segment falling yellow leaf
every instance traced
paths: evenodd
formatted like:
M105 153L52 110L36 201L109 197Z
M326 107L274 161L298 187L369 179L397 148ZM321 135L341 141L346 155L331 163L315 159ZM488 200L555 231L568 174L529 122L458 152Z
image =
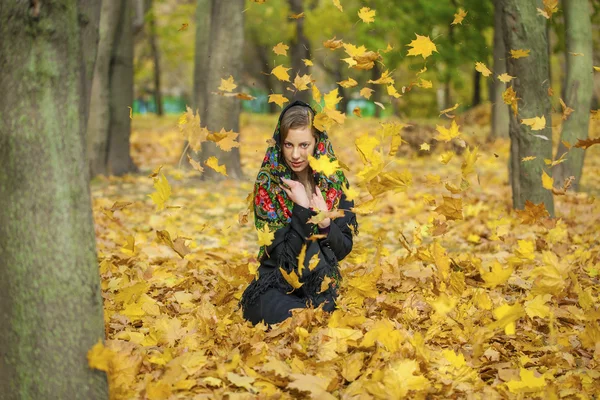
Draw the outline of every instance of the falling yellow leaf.
M484 77L487 77L491 75L492 73L483 62L477 62L476 61L475 66L476 71L480 72Z
M322 98L321 92L319 90L313 81L312 86L312 95L313 99L316 103L320 103Z
M545 318L550 316L550 307L545 304L553 297L549 294L545 294L543 295L537 295L534 299L525 302L525 310L527 314L530 318L538 317Z
M286 68L282 66L284 65L280 65L276 67L271 71L271 74L275 75L280 81L284 81L288 82L290 81L290 77L287 71L288 71L292 68Z
M281 42L279 43L273 47L273 52L277 55L287 56L287 51L289 48L290 47L286 45Z
M444 201L441 205L437 207L434 211L440 214L445 216L449 220L463 220L462 205L462 199L452 197L442 196Z
M300 76L298 73L295 78L293 84L295 88L299 91L309 90L308 84L312 83L312 79L311 75L304 75Z
M114 352L104 346L100 338L97 343L88 351L87 355L88 363L89 367L94 369L101 370L107 372L109 371L109 366L114 356Z
M374 18L376 14L376 10L372 10L368 7L363 7L359 10L358 14L359 18L364 22L370 24L368 23L374 22Z
M163 210L165 208L165 204L169 199L171 195L171 188L168 181L166 177L161 173L159 177L154 179L154 188L157 191L147 196L149 196L157 206L157 211Z
M542 117L536 117L524 119L520 122L525 125L530 126L532 131L541 130L543 130L546 126L546 121L545 116L540 116Z
M419 87L427 89L428 88L432 88L433 86L432 82L428 80L426 80L422 78L420 78L420 81L418 85Z
M527 156L522 158L522 162L524 162L534 160L536 159L536 156Z
M288 292L288 294L292 292L295 289L301 288L300 287L304 284L299 281L299 278L295 271L292 271L288 274L283 268L279 267L279 269L282 275L286 281L287 282L293 287L292 291Z
M188 23L182 23L181 27L177 30L179 31L183 31L187 30L187 29L189 25Z
M568 53L574 56L582 56L586 55L584 53L576 52L570 52Z
M440 110L439 116L443 115L455 110L459 107L459 103L457 103L452 107L448 108L441 111Z
M296 14L291 14L289 18L292 19L293 19L297 20L302 18L306 15L305 14L303 11L302 13Z
M445 164L445 165L449 163L449 162L453 157L455 153L451 151L448 151L441 154L440 159L441 163Z
M544 376L536 377L534 371L530 371L524 368L520 368L520 381L512 380L505 383L511 393L529 393L541 391L546 387L546 382Z
M394 85L394 81L392 77L390 76L390 72L386 69L382 74L380 78L376 80L369 80L368 83L379 84L390 84Z
M517 100L520 98L516 97L516 93L512 87L513 86L510 86L504 91L502 95L504 103L510 105L516 117L518 110L518 104Z
M511 56L511 58L517 59L519 58L528 57L530 52L530 50L528 49L520 49L516 50L510 50Z
M304 61L305 66L313 66L313 62L309 59L302 59L303 63Z
M489 271L482 271L481 276L485 282L487 287L494 288L507 282L510 277L514 272L514 268L510 265L505 268L499 262L495 260L492 265Z
M553 178L551 177L543 170L542 173L542 185L545 189L552 190L553 188Z
M343 8L340 2L340 0L333 0L333 4L339 9L339 11L343 12Z
M568 119L569 115L575 110L567 106L564 102L562 98L559 99L562 109L562 120L564 120Z
M454 119L451 124L450 129L443 127L445 126L436 125L436 130L440 133L434 138L439 141L449 142L460 135L459 127Z
M416 56L421 55L425 59L431 55L434 51L437 52L436 46L431 40L428 36L421 36L416 34L417 39L414 40L407 46L412 47L408 52L408 56Z
M205 161L205 165L211 168L217 172L225 176L228 176L226 170L226 166L224 165L218 165L218 160L216 157L212 156Z
M326 40L327 41L323 42L324 47L328 48L333 51L339 48L343 47L343 40L336 40L336 37L334 37L334 38Z
M278 104L282 109L284 104L285 103L290 101L287 98L280 94L270 94L269 97L268 102L270 103L274 103Z
M132 107L128 106L129 112L129 118L132 119Z
M358 82L355 80L351 78L347 78L349 79L342 81L336 83L345 88L350 88L358 85Z
M359 94L363 97L367 99L370 99L371 96L374 91L374 90L370 88L365 87L360 90Z
M360 118L362 117L361 110L361 108L357 106L353 109L353 114Z
M468 13L461 8L459 8L457 12L457 13L454 14L454 19L451 25L460 24L462 24L463 19L465 18Z
M232 92L237 86L234 82L234 77L230 75L228 79L225 79L227 80L221 78L221 85L217 88L220 90L227 92Z
M387 86L387 94L395 98L399 98L403 95L399 94L393 85L388 85L390 86Z
M600 72L600 67L594 66L593 65L593 69L596 71Z
M318 159L309 155L308 157L310 166L316 171L321 172L328 176L333 175L336 171L340 169L340 166L338 160L331 161L328 156L322 156L318 158Z
M431 150L430 149L430 145L427 143L425 142L420 145L420 150L427 151Z
M516 77L511 76L507 73L503 73L503 74L497 76L497 77L501 82L506 83L510 82L511 80L515 78Z
M121 250L129 254L134 254L135 252L135 237L129 234L126 238L126 243L122 246Z
M343 98L339 97L339 92L337 88L328 93L324 96L325 106L326 109L335 110L336 106L342 99Z

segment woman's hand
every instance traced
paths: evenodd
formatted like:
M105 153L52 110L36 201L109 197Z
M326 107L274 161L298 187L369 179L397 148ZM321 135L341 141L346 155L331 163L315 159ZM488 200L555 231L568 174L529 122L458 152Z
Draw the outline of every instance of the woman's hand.
M326 212L329 211L325 200L318 186L315 187L315 192L313 192L311 201L310 202L310 207L317 210ZM318 223L318 226L323 229L329 227L332 220L328 217Z
M285 178L281 178L281 179L285 185L289 186L289 188L282 186L283 189L291 200L295 203L303 207L308 208L310 207L310 202L308 198L303 184L297 181Z

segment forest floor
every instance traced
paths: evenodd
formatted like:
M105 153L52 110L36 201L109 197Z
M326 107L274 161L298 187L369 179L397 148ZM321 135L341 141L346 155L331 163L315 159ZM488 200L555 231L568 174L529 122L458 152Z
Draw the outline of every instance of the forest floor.
M142 173L123 177L97 177L91 183L106 324L106 348L96 347L91 355L108 373L112 399L227 398L373 398L526 397L557 398L600 394L600 245L600 144L587 149L581 191L554 197L556 218L545 218L539 208L520 213L513 211L508 176L508 140L486 143L487 128L474 124L461 126L462 137L471 150L454 155L446 165L439 160L444 152L456 150L456 146L434 146L430 133L440 121L419 121L411 140L431 142L429 152L403 143L389 169L413 178L402 190L384 193L377 204L358 216L360 233L354 238L354 250L341 264L343 279L337 310L330 315L319 309L302 310L271 329L244 321L236 303L256 270L257 236L250 213L248 224L239 223L278 116L243 115L240 142L244 181L202 182L196 173L177 169L183 144L176 116L162 118L133 116L132 155ZM344 126L329 132L336 154L351 169L346 174L354 187L363 164L353 143L357 137L377 131L380 120L349 118ZM160 166L173 191L165 209L159 211L149 195L156 191L150 174ZM465 174L470 187L458 190L470 157L474 172ZM600 137L600 121L592 121L590 136ZM371 198L367 191L361 190L356 205ZM462 198L460 206L447 197ZM555 144L561 130L556 127Z

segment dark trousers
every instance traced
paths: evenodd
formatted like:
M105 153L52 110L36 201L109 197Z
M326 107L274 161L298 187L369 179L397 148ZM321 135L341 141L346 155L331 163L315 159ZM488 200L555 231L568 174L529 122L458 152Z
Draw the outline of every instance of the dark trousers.
M291 310L299 308L308 308L312 302L307 298L302 298L294 294L287 294L275 288L271 288L261 295L256 302L248 306L244 313L244 318L250 321L254 325L262 321L269 325L281 322L292 316ZM335 308L335 304L331 293L329 290L316 297L313 307L318 307L321 303L326 302L322 309L331 313Z

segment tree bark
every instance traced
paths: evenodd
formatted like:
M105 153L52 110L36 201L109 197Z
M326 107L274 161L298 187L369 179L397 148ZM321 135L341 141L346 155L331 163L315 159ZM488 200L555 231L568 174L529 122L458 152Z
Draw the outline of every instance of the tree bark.
M129 107L133 105L133 33L132 4L126 0L122 7L118 24L110 67L109 100L110 120L107 151L106 168L107 173L119 176L132 172L137 172L138 170L130 155L130 145L131 123Z
M507 104L505 104L502 98L502 94L506 89L506 84L496 78L493 84L493 88L491 92L492 96L491 100L492 104L491 126L490 139L492 141L496 138L509 138L509 109ZM501 5L501 0L494 0L494 47L493 51L494 63L494 73L496 76L506 73L506 60L507 54L504 42L503 33L503 15Z
M159 117L164 115L163 109L161 89L161 80L160 76L161 72L160 63L160 53L157 42L156 23L156 19L155 6L152 0L149 0L149 4L148 8L151 13L149 20L149 37L154 69L154 96L156 107L156 113Z
M373 89L371 100L374 102L381 102L381 90L379 89L379 85L373 85L372 89ZM381 69L377 61L371 71L371 79L376 80L380 78L381 74ZM381 118L382 111L380 107L376 105L375 110L375 118Z
M39 8L31 7L29 2L0 2L0 92L11 95L0 98L0 256L0 397L6 399L108 399L106 373L89 368L86 356L89 349L104 336L103 312L92 215L88 172L82 138L85 126L82 68L83 51L78 20L78 0L56 0L51 3L44 2Z
M547 92L548 84L548 51L545 25L539 22L535 3L516 0L502 0L503 18L503 30L506 49L531 49L529 57L515 59L507 57L507 70L510 75L516 76L513 87L521 101L519 103L519 117L510 112L510 122L509 133L511 140L510 167L510 178L513 194L513 208L523 209L527 199L535 204L543 202L550 215L554 217L554 206L552 192L542 187L542 173L544 169L544 160L552 157L551 105ZM546 128L533 132L529 126L520 123L523 118L543 117L546 119ZM521 159L528 156L536 156L534 160L524 163ZM551 176L552 171L548 168L546 173ZM547 140L534 136L534 134L545 137Z
M478 71L474 70L473 71L473 91L472 102L471 107L475 107L481 104L481 75Z
M106 162L107 158L110 121L110 110L109 106L110 92L110 70L116 34L122 8L122 0L103 1L101 10L99 42L92 85L92 94L90 104L90 111L87 129L87 158L89 162L90 174L93 177L99 174L107 174Z
M574 110L568 118L562 125L561 139L556 154L556 160L567 152L566 161L556 166L554 172L554 186L562 187L564 181L571 176L575 177L571 187L577 191L582 173L585 150L573 147L569 149L561 142L565 141L574 145L578 139L586 139L588 135L590 110L593 91L593 61L592 57L593 51L592 32L590 16L590 8L587 0L563 0L563 6L565 18L567 68L565 88L566 96L563 102ZM568 53L583 53L583 56L574 56Z
M206 96L211 96L207 106L206 126L212 132L219 132L222 128L239 132L239 120L241 109L240 99L215 95L210 93L218 90L221 79L233 75L235 82L240 82L242 71L242 51L244 39L244 0L230 0L226 2L218 0L213 0L212 7L212 17L210 41L211 45ZM225 164L229 178L243 178L241 166L239 148L234 148L229 152L220 151L213 142L204 142L202 145L200 158L203 164L209 157L214 156L219 160L219 164ZM210 168L204 168L203 179L222 179L223 176Z
M87 124L89 113L91 90L99 38L99 26L100 20L101 2L96 0L79 0L79 23L81 35L83 57L82 58L82 95L84 100L82 104L84 108L84 122Z
M310 42L304 33L304 18L295 19L296 29L296 35L291 44L290 53L293 76L291 76L292 80L295 78L296 74L304 75L309 73L309 68L304 64L303 59L310 59ZM304 12L303 0L288 0L291 12L297 14ZM295 94L294 98L308 103L311 98L310 91L300 91Z

